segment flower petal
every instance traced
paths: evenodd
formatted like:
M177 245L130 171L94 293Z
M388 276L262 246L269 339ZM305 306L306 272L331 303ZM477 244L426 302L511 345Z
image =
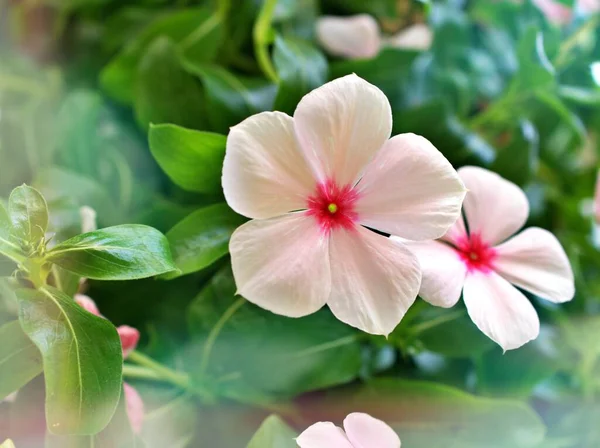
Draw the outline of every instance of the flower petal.
M316 28L316 32L317 38L322 46L332 55L355 59L358 58L371 58L377 55L380 49L381 44L381 40L378 23L372 16L366 14L354 15L356 16L346 17L323 16L317 21Z
M556 302L563 302L571 300L575 294L574 277L569 260L560 243L554 235L548 231L540 228L529 228L504 243L496 248L497 258L494 263L495 270L507 280L512 283L543 298Z
M145 413L143 400L135 388L126 383L123 383L128 417L132 428L135 434L140 434L142 430L144 417Z
M315 220L304 213L294 213L266 220L254 220L243 225L233 233L230 243L230 248L233 271L239 294L251 302L275 313L291 317L301 317L315 312L323 306L329 296L331 286L328 249L328 241L325 234L321 232Z
M541 11L545 16L548 21L556 25L566 25L571 21L572 17L572 9L556 0L533 0L533 2Z
M230 207L238 213L251 218L269 218L295 210L306 208L307 197L315 190L315 182L295 139L293 118L279 112L264 112L250 117L231 129L227 141L227 147L224 161L222 182L226 200Z
M330 82L306 95L300 102L294 114L294 122L298 140L313 171L320 182L334 181L341 187L354 184L368 163L390 136L392 125L391 107L384 93L373 85L355 75L349 75Z
M354 448L400 448L401 444L399 437L386 423L363 413L353 413L348 415L344 421L344 427L347 436Z
M418 260L405 246L357 225L353 230L339 229L331 233L330 242L331 274L332 278L331 294L328 304L333 313L339 320L372 334L389 335L398 324L408 309L413 303L418 293L421 279L421 273Z
M306 429L296 440L297 443L300 448L354 448L348 440L342 429L329 422L319 422Z
M457 173L445 157L425 138L412 134L402 134L389 139L367 168L358 186L359 194L356 209L361 224L391 234L412 240L425 240L439 238L457 221L466 190Z
M523 191L516 185L506 180L495 173L478 167L464 167L457 170L469 191L464 201L464 210L470 234L479 234L482 240L489 245L496 245L516 233L526 222L529 212L529 204Z
M401 31L389 39L388 40L389 45L396 48L418 50L427 50L430 48L433 41L433 33L427 25L423 24L415 24Z
M415 254L419 261L422 271L422 280L419 295L425 300L433 305L443 307L453 307L459 299L462 291L467 271L467 267L454 248L444 243L437 241L411 242L404 240L409 250ZM390 237L395 241L402 241L396 237Z
M524 295L499 275L492 271L485 273L477 270L468 274L465 283L463 297L470 317L480 330L506 350L516 349L538 336L540 323L535 309Z
M97 316L101 316L95 301L88 296L83 294L75 294L75 299L76 303L83 307L87 311Z
M129 326L123 325L117 328L118 333L121 340L123 355L124 359L128 357L131 352L136 348L140 338L140 334L138 330Z

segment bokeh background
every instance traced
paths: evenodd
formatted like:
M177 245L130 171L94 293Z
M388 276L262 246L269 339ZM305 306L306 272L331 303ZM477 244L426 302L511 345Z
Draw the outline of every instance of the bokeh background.
M297 431L321 419L339 423L348 412L364 411L388 422L398 431L405 447L594 448L600 446L600 238L594 200L600 145L600 6L593 1L554 0L560 14L543 1L271 0L0 0L0 200L5 201L12 188L25 182L43 191L50 208L52 229L58 242L81 231L80 206L95 208L99 227L128 223L148 224L168 234L177 262L186 265L185 276L126 282L88 282L85 291L113 323L132 325L142 332L141 352L182 375L189 383L140 377L133 368L125 371L126 380L139 390L147 407L142 438L148 447L244 448L266 415L276 413ZM529 295L542 319L541 337L520 349L506 353L477 331L460 303L452 309L437 309L419 299L389 339L363 334L335 320L327 309L299 320L275 316L235 297L227 250L229 235L243 221L226 207L219 183L208 189L177 185L158 163L148 141L149 124L167 123L226 135L229 127L262 110L280 110L291 114L302 95L330 80L353 72L381 88L392 103L395 133L412 132L426 136L458 168L467 164L488 167L525 189L532 209L528 224L550 229L562 242L575 272L577 294L572 302L558 306ZM316 20L323 15L369 14L377 20L383 35L393 35L415 24L426 24L434 40L426 49L385 47L373 58L349 59L328 55L315 37ZM0 439L12 437L19 448L44 446L43 382L39 377L19 392L15 402L0 404ZM14 320L17 308L9 288L0 281L0 323ZM201 217L177 232L169 231L193 212ZM0 275L10 276L14 266L2 261Z

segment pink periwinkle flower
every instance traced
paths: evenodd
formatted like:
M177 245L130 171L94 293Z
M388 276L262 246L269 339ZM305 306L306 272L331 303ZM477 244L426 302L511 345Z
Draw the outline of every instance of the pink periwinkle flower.
M313 425L307 429L296 439L297 443L300 448L401 448L401 442L398 436L387 424L364 413L352 413L345 418L344 423L344 429L340 428L329 422L320 422Z
M140 395L133 387L126 383L123 383L126 403L127 412L130 422L132 428L136 434L141 433L145 413L144 404ZM121 342L123 353L123 358L126 359L132 351L136 348L140 338L140 334L138 330L128 326L124 325L117 328ZM102 317L95 302L88 296L81 294L75 294L75 301L87 311L97 316Z
M565 25L571 22L573 15L572 9L556 0L533 0L533 2L544 15L548 21L556 25Z
M317 20L316 29L316 35L322 47L329 53L335 56L352 59L366 59L375 57L385 45L403 49L418 50L428 50L433 42L433 34L430 28L424 24L416 24L409 27L388 38L382 37L377 21L371 15L361 14L348 17L322 16Z
M487 170L475 167L463 167L457 171L468 189L463 208L465 219L461 217L445 236L437 241L409 243L409 247L418 256L423 272L423 278L420 294L423 299L437 306L450 307L456 304L462 292L464 301L470 317L480 330L506 350L515 349L538 336L540 324L536 311L527 298L514 285L552 302L559 303L571 300L574 295L574 277L568 258L556 237L548 231L540 228L529 228L512 237L526 222L529 212L529 205L525 194L518 186Z
M466 190L452 166L428 140L413 134L402 134L391 138L392 120L390 103L379 89L353 74L331 82L311 92L300 101L293 118L281 112L265 112L252 116L231 129L227 142L222 181L226 200L233 210L253 220L234 231L230 243L232 266L238 292L248 300L275 313L292 317L308 316L327 304L339 320L370 333L387 335L394 329L415 299L420 285L421 273L417 259L409 250L370 230L375 229L417 241L441 237L458 217Z

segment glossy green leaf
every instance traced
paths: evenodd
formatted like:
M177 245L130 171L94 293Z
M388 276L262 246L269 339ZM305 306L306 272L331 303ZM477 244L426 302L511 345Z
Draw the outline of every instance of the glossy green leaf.
M23 331L18 321L12 321L0 327L0 364L0 402L8 395L18 390L38 375L42 373L42 359L39 351Z
M136 73L141 60L147 52L149 44L160 36L168 37L177 45L177 52L182 51L188 56L198 62L209 62L216 54L220 40L221 27L218 16L213 14L210 9L198 8L196 9L186 9L175 11L162 15L151 23L105 67L101 74L101 83L104 88L113 98L126 103L132 103L135 97Z
M308 42L302 40L277 36L275 40L273 59L280 81L279 89L275 102L275 110L281 111L292 114L301 98L309 92L325 83L328 77L328 69L327 62L322 52Z
M0 203L0 254L4 255L14 261L19 261L25 258L20 247L15 242L11 236L12 224L8 212L2 203ZM2 260L3 264L8 263L8 260Z
M494 448L515 448L536 447L543 439L546 429L540 417L526 404L520 401L483 398L474 396L458 389L434 383L387 377L374 380L358 389L354 394L348 391L318 405L321 410L326 411L329 406L334 409L344 405L344 409L359 409L364 412L374 415L388 423L401 437L403 446L438 448L454 447L473 448L485 447Z
M11 234L17 238L34 245L39 244L44 237L48 224L48 210L46 202L44 198L39 191L26 185L14 189L10 196L8 210L12 225Z
M107 228L79 235L59 244L47 253L46 259L82 277L101 280L127 280L145 278L176 270L172 260L168 242L164 235L151 227L140 225L122 225Z
M249 116L263 111L272 110L277 90L277 85L265 79L243 77L236 75L218 66L202 65L185 60L184 67L191 73L200 77L205 88L206 106L209 111L208 120L213 130L222 133L228 133L229 128L239 123Z
M46 414L48 429L54 434L71 434L92 435L104 429L111 419L117 406L121 392L121 384L122 356L120 339L114 326L107 320L89 313L62 292L51 287L40 290L21 289L17 293L20 303L20 321L24 331L31 339L42 354L46 387Z
M286 424L281 418L276 415L271 415L264 421L246 448L296 448L297 446L295 439L298 435L295 431Z
M164 276L168 278L195 272L209 266L228 253L229 240L234 230L242 224L246 219L232 211L225 203L221 203L203 208L194 212L173 227L166 235L171 247L175 264L180 272Z
M152 154L161 167L173 182L185 190L202 193L213 193L221 191L221 173L223 160L225 153L226 137L219 134L191 130L173 125L165 124L151 126L149 133L149 143Z
M171 123L189 127L201 129L205 127L204 97L199 82L182 68L178 56L176 45L166 37L159 37L150 44L139 65L136 77L134 106L137 120L141 127L147 128L150 123Z
M356 378L361 367L360 345L357 331L335 319L327 309L300 319L288 318L271 313L235 297L236 289L231 270L228 266L217 273L191 304L188 313L189 329L193 336L192 353L186 357L188 369L201 380L204 368L217 377L234 374L234 378L222 385L228 395L241 394L266 394L289 397L308 391L347 383ZM212 331L218 331L210 337Z

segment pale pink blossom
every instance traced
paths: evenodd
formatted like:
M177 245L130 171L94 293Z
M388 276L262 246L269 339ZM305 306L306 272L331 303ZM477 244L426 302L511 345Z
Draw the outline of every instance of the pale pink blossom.
M515 286L556 303L568 301L574 297L574 277L568 258L556 237L546 230L539 228L529 228L513 236L526 222L529 212L528 200L522 190L514 184L487 170L475 167L462 167L458 172L468 190L463 207L465 219L461 217L445 236L437 241L407 243L418 257L423 271L423 278L420 294L423 299L437 306L450 307L456 304L462 292L464 301L470 317L480 330L506 350L517 348L538 336L540 323L535 309L526 297Z
M548 21L556 25L565 25L571 22L573 15L572 9L556 0L533 0L533 2L544 15Z
M329 53L335 56L352 59L366 59L375 57L385 45L403 49L426 50L430 48L433 38L433 34L430 28L424 24L416 24L402 30L396 34L387 38L382 36L376 20L368 14L362 14L347 17L323 16L317 20L316 29L316 36L322 47Z
M296 439L297 443L300 448L401 448L401 442L397 434L387 424L364 413L352 413L346 417L343 424L344 429L340 428L329 422L320 422L313 425L307 429Z
M145 413L144 404L140 395L133 387L126 383L123 383L126 403L127 412L130 422L132 428L137 435L141 432ZM121 344L123 353L123 358L126 359L132 351L136 348L140 338L140 334L137 329L125 325L117 327L117 331L121 340ZM87 296L82 294L75 294L75 301L87 311L97 316L102 317L94 300Z
M577 5L580 10L584 13L587 14L591 14L600 12L600 0L578 0Z
M239 293L250 301L273 312L292 317L301 317L315 312L327 304L338 319L369 333L387 335L394 329L415 299L420 283L421 274L418 262L411 251L368 229L395 234L415 241L440 237L457 219L465 192L464 186L452 166L428 140L413 134L401 134L390 139L392 117L389 102L380 90L355 75L349 75L329 83L308 94L300 101L293 118L280 112L266 112L255 115L232 128L228 138L222 180L226 200L233 210L253 220L234 231L230 244L233 271Z

